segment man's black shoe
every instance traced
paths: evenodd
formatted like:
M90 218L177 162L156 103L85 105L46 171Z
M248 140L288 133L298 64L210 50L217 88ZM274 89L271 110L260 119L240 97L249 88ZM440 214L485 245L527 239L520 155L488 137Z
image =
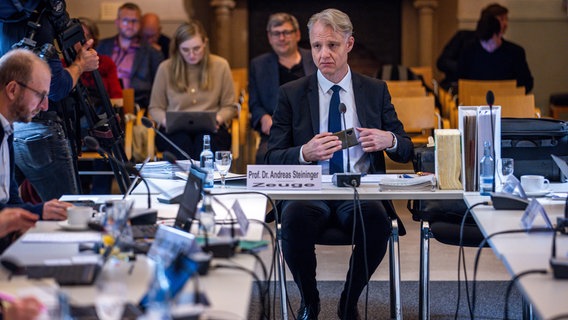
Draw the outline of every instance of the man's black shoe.
M357 308L351 309L346 312L344 310L344 304L340 299L337 310L337 314L340 320L360 320L362 319Z
M317 320L320 310L320 303L314 304L304 304L303 301L300 308L298 311L297 318L295 319L300 320Z

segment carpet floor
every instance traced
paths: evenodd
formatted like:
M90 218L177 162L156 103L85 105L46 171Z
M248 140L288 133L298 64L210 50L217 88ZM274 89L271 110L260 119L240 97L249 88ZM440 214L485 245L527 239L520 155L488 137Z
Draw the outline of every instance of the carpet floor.
M509 281L479 281L476 288L476 302L475 319L504 319L505 295ZM430 319L434 320L445 319L454 319L458 295L457 281L431 281L430 292ZM389 281L372 281L369 286L367 310L367 319L390 319ZM321 307L319 319L338 319L336 314L339 297L343 288L343 281L319 281L318 288L320 293ZM401 294L403 319L418 319L419 311L419 285L417 281L402 281L401 286ZM508 304L509 319L522 319L521 297L517 289L513 288ZM288 317L292 320L300 304L299 293L295 284L289 281L287 286L289 303L293 314L289 308ZM261 312L261 305L257 286L255 284L249 310L249 319L259 319ZM458 319L470 319L463 282L461 288L460 307L458 313ZM274 286L271 286L271 300L270 304L277 307L270 316L271 319L280 319L280 303L278 298L274 299ZM359 299L359 308L361 315L365 320L365 290ZM471 285L469 289L471 294Z

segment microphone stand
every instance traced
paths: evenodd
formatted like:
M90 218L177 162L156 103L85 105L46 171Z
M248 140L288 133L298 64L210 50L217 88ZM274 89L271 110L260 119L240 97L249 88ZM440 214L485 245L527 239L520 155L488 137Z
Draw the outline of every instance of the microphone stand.
M155 128L154 124L151 120L146 117L142 117L141 122L146 128L151 129L162 138L170 145L173 147L184 157L193 165L193 161L191 157L182 149L178 146L170 139L164 134L156 128Z
M332 180L335 186L340 187L351 187L349 186L357 187L360 185L361 177L361 173L350 173L350 159L349 148L347 148L347 172L341 173L334 173ZM341 143L347 143L347 133L346 128L347 130L345 115L346 111L346 107L344 103L339 103L339 111L342 115L344 127L344 141Z
M495 136L493 118L493 109L494 99L495 101L494 93L490 90L489 90L486 95L486 101L489 107L490 113L491 138L492 139L491 144L491 151L493 159L494 159L493 164L493 173L492 192L495 192L496 183L495 182L495 178L497 175L496 168L496 164L497 160L495 156Z

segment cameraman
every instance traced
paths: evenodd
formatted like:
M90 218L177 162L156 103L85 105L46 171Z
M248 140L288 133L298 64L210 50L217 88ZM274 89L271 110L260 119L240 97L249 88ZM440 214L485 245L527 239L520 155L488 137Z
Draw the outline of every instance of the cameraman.
M40 54L49 64L52 74L49 97L49 111L39 113L30 123L15 123L14 146L16 164L23 174L33 185L43 201L58 198L64 194L78 194L80 190L76 167L76 161L73 157L70 138L63 122L68 120L66 115L56 103L61 101L69 95L82 73L98 69L98 56L96 51L91 48L94 41L90 40L83 45L78 44L76 48L77 55L72 64L64 68L58 54L51 54L45 51ZM65 7L64 0L50 1L45 0L38 3L34 13L24 13L14 14L10 16L25 16L18 20L7 17L8 13L0 11L0 16L5 20L0 24L1 30L0 48L2 55L15 44L32 49L44 48L44 44L53 44L57 34L56 26L60 27L69 20ZM40 27L36 29L28 26L28 21L37 21ZM33 41L24 42L19 40L25 39L30 40L28 35L33 35ZM42 15L36 15L44 10Z

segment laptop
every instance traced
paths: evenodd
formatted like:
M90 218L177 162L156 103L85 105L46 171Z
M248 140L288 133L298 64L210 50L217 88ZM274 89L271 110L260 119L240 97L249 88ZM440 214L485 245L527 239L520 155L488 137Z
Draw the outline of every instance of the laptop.
M551 156L556 164L559 168L562 174L562 175L560 178L561 182L566 182L568 179L568 166L567 162L558 156L551 154Z
M178 212L176 216L174 227L181 230L188 231L191 227L191 225L196 216L197 206L200 200L203 186L203 182L205 178L205 173L193 168L190 171L180 203ZM131 226L134 239L154 238L158 229L158 224L153 224L151 225L135 225Z
M166 111L166 121L167 125L165 133L170 134L178 132L197 133L202 133L204 132L213 133L217 131L216 112L178 111Z

